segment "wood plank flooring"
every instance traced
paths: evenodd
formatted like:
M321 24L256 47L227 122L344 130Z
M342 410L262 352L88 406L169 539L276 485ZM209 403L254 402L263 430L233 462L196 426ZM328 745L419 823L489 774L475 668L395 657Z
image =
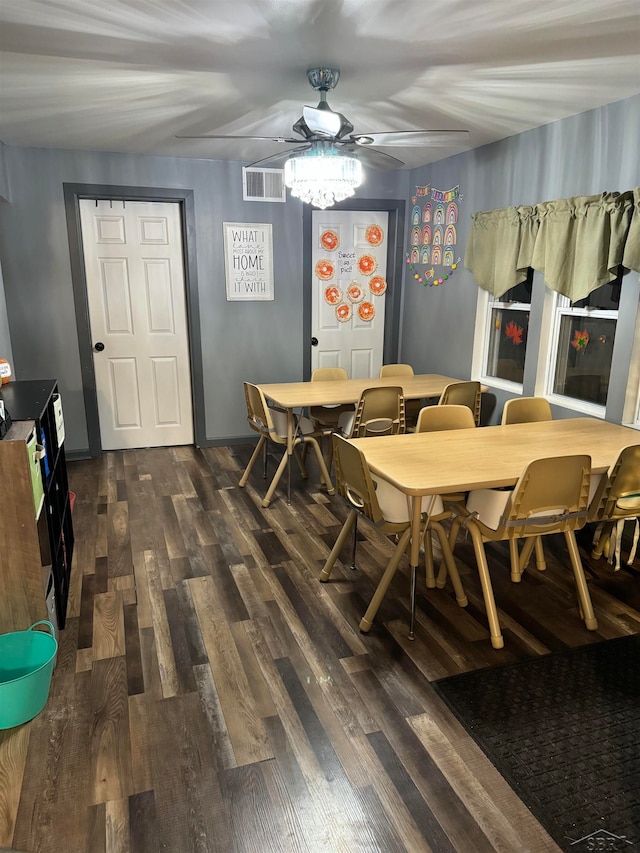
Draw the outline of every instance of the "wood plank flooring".
M327 585L317 578L347 512L340 499L327 497L313 468L307 482L294 470L292 505L286 503L284 480L268 510L259 506L266 487L258 464L245 490L236 486L251 447L200 449L185 447L114 452L69 466L70 485L77 495L74 514L76 542L69 610L47 708L32 723L0 734L0 847L33 853L250 853L313 851L435 851L554 851L558 849L440 700L430 682L444 676L640 631L640 575L628 567L617 573L603 560L593 562L582 550L600 630L588 633L581 622L563 541L547 546L548 571L529 570L520 585L510 583L508 549L490 546L488 553L505 639L504 650L492 650L470 543L461 541L455 551L470 605L459 609L451 589L427 591L421 578L416 642L407 641L408 567L404 560L368 636L357 627L393 546L366 523L359 525L358 570L350 571L348 547Z

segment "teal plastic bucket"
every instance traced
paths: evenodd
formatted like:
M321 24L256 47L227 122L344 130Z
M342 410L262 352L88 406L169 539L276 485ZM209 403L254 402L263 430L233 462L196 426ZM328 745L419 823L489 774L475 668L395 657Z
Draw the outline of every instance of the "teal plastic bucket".
M53 668L58 646L53 625L48 621L42 620L35 623L27 630L0 635L0 729L8 729L22 724L30 720L43 710L47 701ZM47 626L51 633L34 630L39 625Z

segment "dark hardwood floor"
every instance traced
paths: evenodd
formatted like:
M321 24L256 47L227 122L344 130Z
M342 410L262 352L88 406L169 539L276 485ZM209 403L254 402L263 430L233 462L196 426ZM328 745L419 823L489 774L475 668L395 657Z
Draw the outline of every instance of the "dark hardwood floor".
M76 544L67 628L63 631L48 706L32 723L0 734L0 846L30 853L234 853L238 851L385 851L553 851L558 849L441 701L430 682L440 677L640 631L640 575L627 567L617 573L603 560L594 562L582 551L600 629L590 633L582 625L562 539L548 545L548 571L529 570L520 585L510 583L507 548L489 546L488 552L505 638L504 650L491 648L470 542L461 541L455 551L470 605L458 607L451 589L426 591L421 577L416 642L407 641L408 567L405 558L368 636L357 627L393 546L368 524L360 524L357 572L339 563L329 584L320 584L317 577L347 513L343 503L320 489L316 470L305 483L294 468L292 505L287 506L283 482L268 510L259 505L266 488L258 463L246 489L236 486L251 447L203 449L189 447L114 452L70 466L70 485L77 495L74 513Z

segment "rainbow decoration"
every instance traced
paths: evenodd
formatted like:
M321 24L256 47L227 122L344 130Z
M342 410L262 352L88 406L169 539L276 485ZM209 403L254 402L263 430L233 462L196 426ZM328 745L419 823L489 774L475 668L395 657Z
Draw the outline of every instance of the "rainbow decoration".
M459 206L463 199L459 185L447 190L440 190L428 185L416 186L412 201L410 244L406 259L414 278L419 284L438 286L449 279L460 263L460 258L456 258L457 226L459 219ZM444 266L447 271L437 276L434 267ZM431 267L422 273L415 268L420 266Z

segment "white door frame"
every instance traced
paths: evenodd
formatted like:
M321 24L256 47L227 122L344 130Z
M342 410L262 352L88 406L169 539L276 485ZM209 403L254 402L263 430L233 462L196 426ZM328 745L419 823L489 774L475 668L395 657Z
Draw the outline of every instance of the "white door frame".
M80 221L80 199L97 199L130 202L143 201L174 202L179 204L181 213L189 350L191 366L191 384L195 445L206 446L204 387L195 243L191 235L195 235L195 215L193 190L78 184L64 183L64 191L79 347L90 456L98 456L102 453L88 304Z
M384 210L389 212L388 227L387 282L383 355L383 363L397 361L400 348L400 325L402 305L402 287L404 251L405 217L405 201L397 199L348 199L334 206L334 209L343 211L348 210L362 211L371 210ZM303 324L303 379L308 380L311 375L312 271L311 252L313 207L305 204L303 208Z

